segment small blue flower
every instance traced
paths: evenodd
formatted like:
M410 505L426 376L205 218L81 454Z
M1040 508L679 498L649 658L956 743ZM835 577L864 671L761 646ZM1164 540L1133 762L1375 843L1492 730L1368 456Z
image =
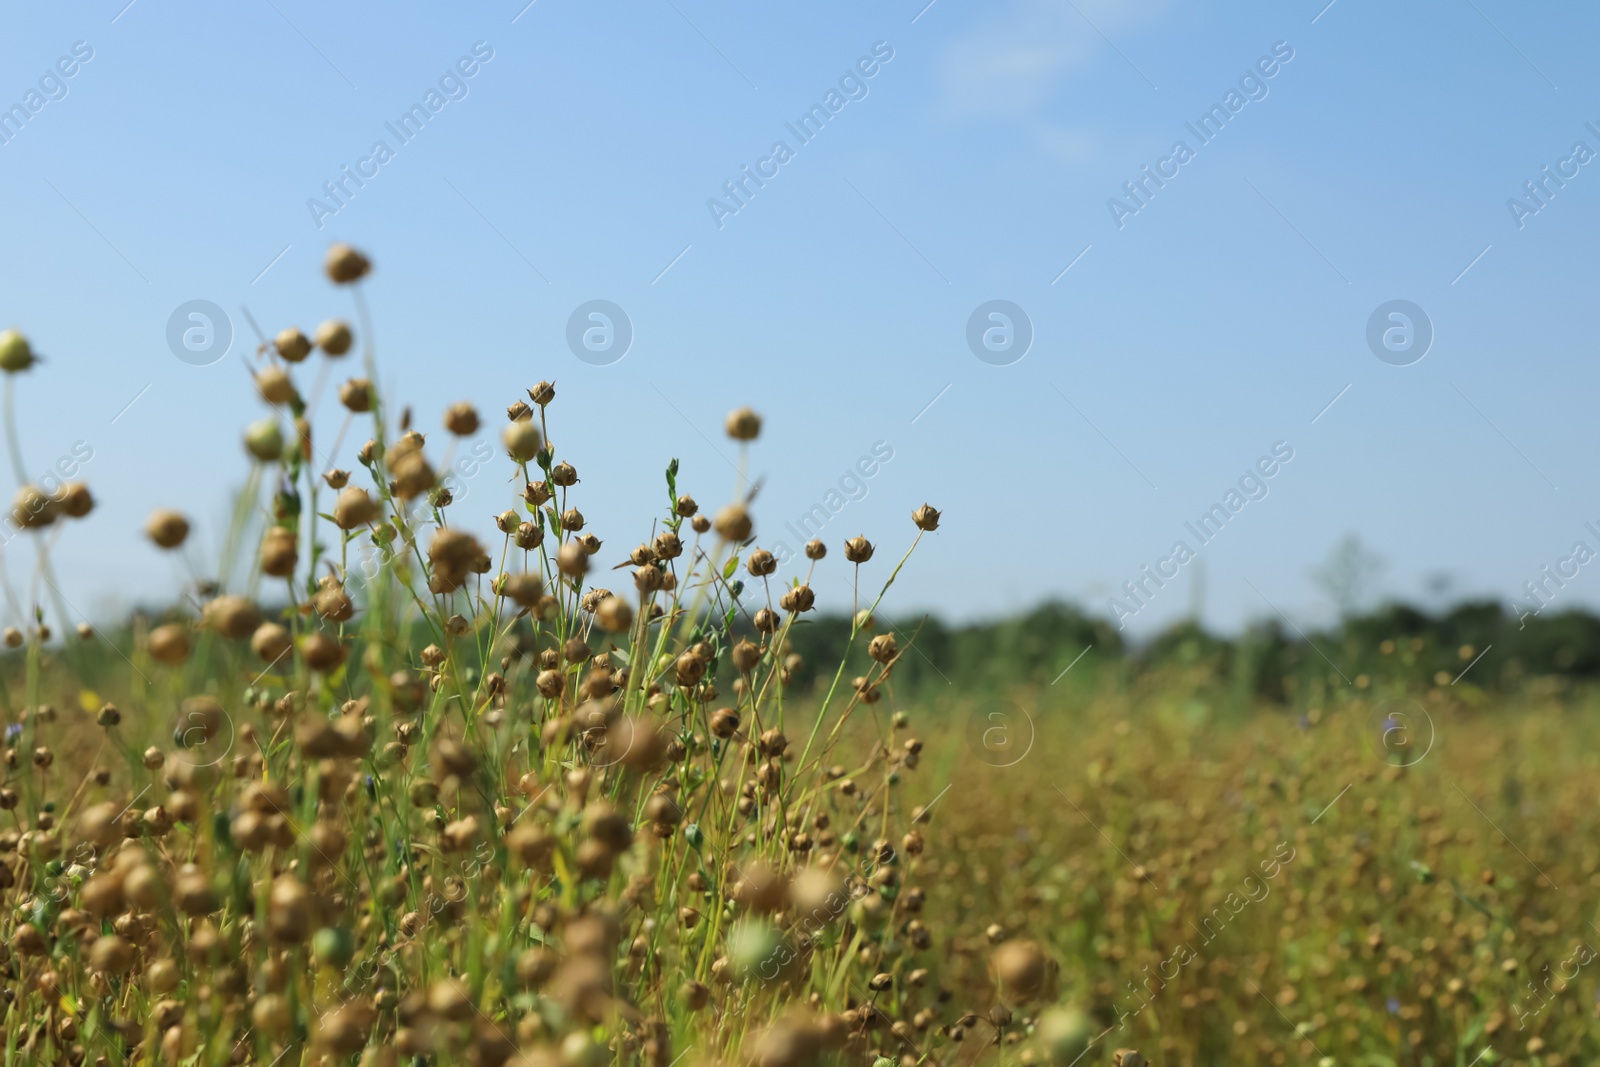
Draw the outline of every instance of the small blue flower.
M1387 1011L1392 1015L1398 1015L1401 1006L1401 1002L1397 998L1389 997L1386 1002Z
M20 737L23 731L23 725L14 723L6 727L5 735L7 740L12 740Z

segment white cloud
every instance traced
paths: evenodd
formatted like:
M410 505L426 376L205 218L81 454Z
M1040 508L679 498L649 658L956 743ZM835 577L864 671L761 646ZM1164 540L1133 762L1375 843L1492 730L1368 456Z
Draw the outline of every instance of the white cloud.
M940 62L944 112L954 118L1007 117L1021 119L1038 117L1039 109L1072 73L1099 57L1124 67L1129 78L1139 77L1101 36L1102 32L1126 52L1129 46L1118 40L1118 33L1132 30L1153 20L1165 4L1163 0L1017 0L995 22L948 45Z

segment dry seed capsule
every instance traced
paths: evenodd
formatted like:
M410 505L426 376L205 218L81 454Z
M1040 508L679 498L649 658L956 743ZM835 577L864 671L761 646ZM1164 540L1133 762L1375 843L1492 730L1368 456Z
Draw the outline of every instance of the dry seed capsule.
M1025 998L1031 996L1039 990L1045 979L1047 963L1043 952L1035 942L1020 939L1007 941L997 947L991 958L991 964L1006 993Z
M711 732L717 737L725 740L734 736L740 725L741 720L737 711L732 708L725 707L719 709L711 715L710 724Z
M263 537L260 549L260 561L263 574L275 577L286 577L293 574L297 564L298 556L297 538L294 532L286 528L275 526L268 530Z
M476 433L480 425L478 413L470 403L460 401L446 409L444 423L448 431L456 436L467 437Z
M725 430L730 438L743 442L753 441L759 436L762 424L761 418L751 407L742 407L729 413L725 421Z
M314 335L314 342L317 347L323 350L326 355L337 358L346 354L352 346L353 337L349 324L340 320L328 320L321 323L317 328Z
M311 341L296 327L290 327L279 332L274 341L274 347L281 357L291 363L298 363L307 358L311 350Z
M317 614L324 619L333 622L347 622L354 616L354 603L341 586L334 583L324 585L313 598L313 606Z
M341 491L332 511L335 523L343 530L349 531L369 524L376 520L379 514L379 506L365 489L355 486L347 486Z
M759 661L761 651L759 646L747 639L741 639L734 647L731 654L732 662L740 672L747 673L753 669Z
M713 524L720 536L732 542L743 542L751 536L753 529L753 523L746 508L741 504L730 504L721 509L716 515Z
M682 542L676 532L666 531L657 536L653 548L654 554L662 560L671 560L681 555L683 550Z
M330 280L337 284L349 284L359 280L371 271L371 264L367 257L350 245L342 243L336 243L330 246L325 262L325 269Z
M202 623L226 637L241 640L250 637L261 622L260 612L253 601L241 596L229 594L217 597L205 604L202 610Z
M931 532L937 529L940 519L940 512L926 503L913 511L913 520L918 529Z
M587 574L589 567L589 556L579 544L570 541L560 546L557 555L557 567L565 575L572 578L580 578Z
M255 385L260 395L267 403L275 405L285 405L290 403L297 394L289 374L285 368L274 366L268 366L254 376Z
M147 640L147 650L157 662L170 666L182 663L189 656L190 644L187 632L180 624L167 624L154 628L149 634Z
M354 413L370 412L372 405L372 383L366 378L351 378L340 385L338 393L341 404Z
M848 561L855 564L862 564L870 560L874 551L874 546L863 536L858 536L845 542L845 553Z
M791 613L802 613L813 609L815 602L814 592L809 585L802 584L787 590L780 599L780 606Z
M275 663L292 648L292 638L289 630L280 624L268 621L261 624L251 636L251 651L259 658L269 663Z

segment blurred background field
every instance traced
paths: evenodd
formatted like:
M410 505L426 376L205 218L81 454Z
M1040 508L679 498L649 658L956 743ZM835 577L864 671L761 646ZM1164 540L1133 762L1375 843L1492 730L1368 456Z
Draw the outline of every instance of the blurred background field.
M1042 1062L1028 1005L1003 1006L992 985L991 953L1008 938L1035 938L1049 954L1048 998L1083 1005L1096 1035L1084 1062L1108 1062L1117 1047L1137 1048L1154 1063L1582 1064L1596 1053L1600 968L1593 968L1600 834L1593 790L1600 764L1592 679L1594 619L1581 615L1529 620L1526 629L1488 605L1465 605L1439 618L1391 607L1303 641L1267 625L1231 641L1185 625L1140 648L1124 646L1111 626L1055 604L1003 623L950 629L931 619L874 618L873 630L898 634L903 654L892 683L855 710L834 756L845 773L915 737L921 757L886 786L860 789L861 840L846 840L841 855L868 853L868 829L920 826L923 852L906 860L906 883L924 892L925 950L908 947L903 966L928 976L890 991L884 1010L924 1024L902 1048L916 1061L973 1063L980 1053ZM171 743L183 728L168 681L134 632L106 631L46 659L43 694L59 708L60 761L82 766L108 761L93 710L118 693L130 750ZM794 628L789 732L800 736L829 679L813 665L835 662L849 635L849 619L825 616ZM127 787L162 789L158 775L133 767ZM20 685L14 659L6 673L10 701ZM999 1029L990 1022L997 1005L1016 1016ZM860 650L845 674L871 666ZM129 686L141 672L156 684Z

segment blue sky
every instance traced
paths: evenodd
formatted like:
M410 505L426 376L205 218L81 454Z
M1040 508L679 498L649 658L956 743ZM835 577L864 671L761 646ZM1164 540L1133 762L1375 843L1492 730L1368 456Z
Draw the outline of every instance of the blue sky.
M833 545L861 531L880 543L881 575L913 532L908 513L927 499L947 514L901 579L900 609L981 618L1063 595L1107 611L1107 599L1157 561L1279 441L1294 454L1199 552L1207 622L1226 628L1277 610L1301 623L1328 619L1331 606L1308 573L1350 531L1385 560L1384 591L1418 599L1430 575L1508 602L1600 518L1586 440L1595 388L1592 249L1600 165L1582 165L1520 228L1506 202L1584 143L1600 152L1600 86L1587 53L1600 13L1573 3L1520 7L1502 1L1173 4L1151 0L953 0L751 7L700 0L345 6L266 0L229 5L115 0L8 11L0 41L0 107L47 99L0 147L0 193L10 208L0 274L0 323L25 329L48 360L18 383L26 464L40 472L85 440L99 509L54 549L68 597L92 616L171 590L184 571L134 536L153 505L183 506L197 521L194 564L207 566L248 463L237 438L265 409L248 387L254 320L267 332L352 312L319 271L330 240L359 244L378 264L369 287L386 387L433 430L446 403L470 399L492 416L540 377L557 380L554 440L584 479L578 505L619 555L646 533L668 456L682 458L682 483L709 507L730 497L737 453L719 429L726 410L750 403L767 417L751 466L764 479L756 530L768 542L842 483L856 492L822 530ZM236 338L226 358L205 367L179 361L166 344L168 317L191 299L225 308ZM573 309L598 298L623 308L635 334L626 357L603 367L578 359L565 340ZM1399 298L1421 307L1435 334L1425 358L1403 367L1378 359L1365 339L1373 310ZM999 367L968 348L968 317L992 299L1020 306L1034 334L1025 357ZM1183 140L1194 154L1120 226L1107 203ZM454 521L488 528L512 468L501 458L473 479ZM1128 625L1147 633L1186 612L1197 567L1189 563ZM748 165L777 170L732 216L707 206ZM1250 95L1208 144L1187 129L1251 74ZM848 99L805 144L787 128L842 85ZM323 186L346 167L377 169L331 216ZM387 129L432 89L443 104L408 142ZM847 567L837 558L818 584L824 608L848 598ZM1600 604L1600 577L1581 571L1561 601ZM847 475L881 441L894 455L858 484ZM317 413L318 440L330 445L341 421L327 393ZM15 581L32 562L27 548L5 560ZM352 433L336 461L354 468ZM793 158L763 164L783 140Z

